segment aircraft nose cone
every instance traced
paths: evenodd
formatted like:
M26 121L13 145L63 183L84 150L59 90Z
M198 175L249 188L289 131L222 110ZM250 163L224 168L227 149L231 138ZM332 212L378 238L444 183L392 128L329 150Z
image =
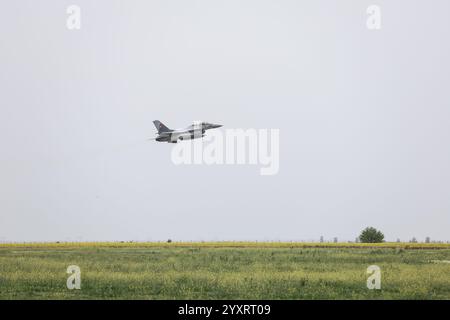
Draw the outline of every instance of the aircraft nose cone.
M218 124L214 124L213 123L212 128L218 128L223 126Z

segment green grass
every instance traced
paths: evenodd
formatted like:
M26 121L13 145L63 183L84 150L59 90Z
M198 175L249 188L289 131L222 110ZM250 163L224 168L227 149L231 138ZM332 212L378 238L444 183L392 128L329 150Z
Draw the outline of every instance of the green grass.
M86 243L82 244L44 244L0 245L0 299L450 299L450 262L450 247L444 245L437 247L423 246L405 247L410 244L380 246L354 245L346 248L345 244L315 247L307 244L280 243L104 243ZM382 273L382 290L368 290L366 286L367 277L366 270L369 265L379 265ZM81 290L68 290L66 286L67 277L66 270L69 265L78 265L81 269Z

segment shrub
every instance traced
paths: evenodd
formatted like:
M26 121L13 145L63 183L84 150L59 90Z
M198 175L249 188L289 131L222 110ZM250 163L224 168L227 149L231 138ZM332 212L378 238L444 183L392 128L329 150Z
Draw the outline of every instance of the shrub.
M359 237L360 241L363 243L379 243L384 242L384 234L380 231L372 227L368 227L362 231Z

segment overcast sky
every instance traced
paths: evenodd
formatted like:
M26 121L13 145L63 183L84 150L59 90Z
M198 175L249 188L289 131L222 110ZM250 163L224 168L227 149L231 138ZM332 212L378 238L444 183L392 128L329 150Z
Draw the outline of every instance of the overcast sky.
M366 225L381 229L389 240L431 237L437 240L450 240L450 2L446 0L423 1L303 0L172 0L148 1L21 0L1 2L0 19L0 241L172 240L318 240L322 234L326 239L353 240ZM235 128L271 128L280 129L280 170L276 176L261 176L257 165L175 165L171 160L172 144L145 140L156 133L152 123L157 118L170 127L183 127L198 119L225 125L220 130ZM381 6L381 30L368 30L366 8L373 3ZM81 30L66 29L67 7L74 4L81 8Z

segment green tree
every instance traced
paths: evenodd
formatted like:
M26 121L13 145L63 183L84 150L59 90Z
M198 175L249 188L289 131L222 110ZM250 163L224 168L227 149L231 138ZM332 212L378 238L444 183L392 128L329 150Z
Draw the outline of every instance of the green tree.
M362 231L359 237L360 241L363 243L380 243L384 241L384 234L380 231L372 227L368 227Z

